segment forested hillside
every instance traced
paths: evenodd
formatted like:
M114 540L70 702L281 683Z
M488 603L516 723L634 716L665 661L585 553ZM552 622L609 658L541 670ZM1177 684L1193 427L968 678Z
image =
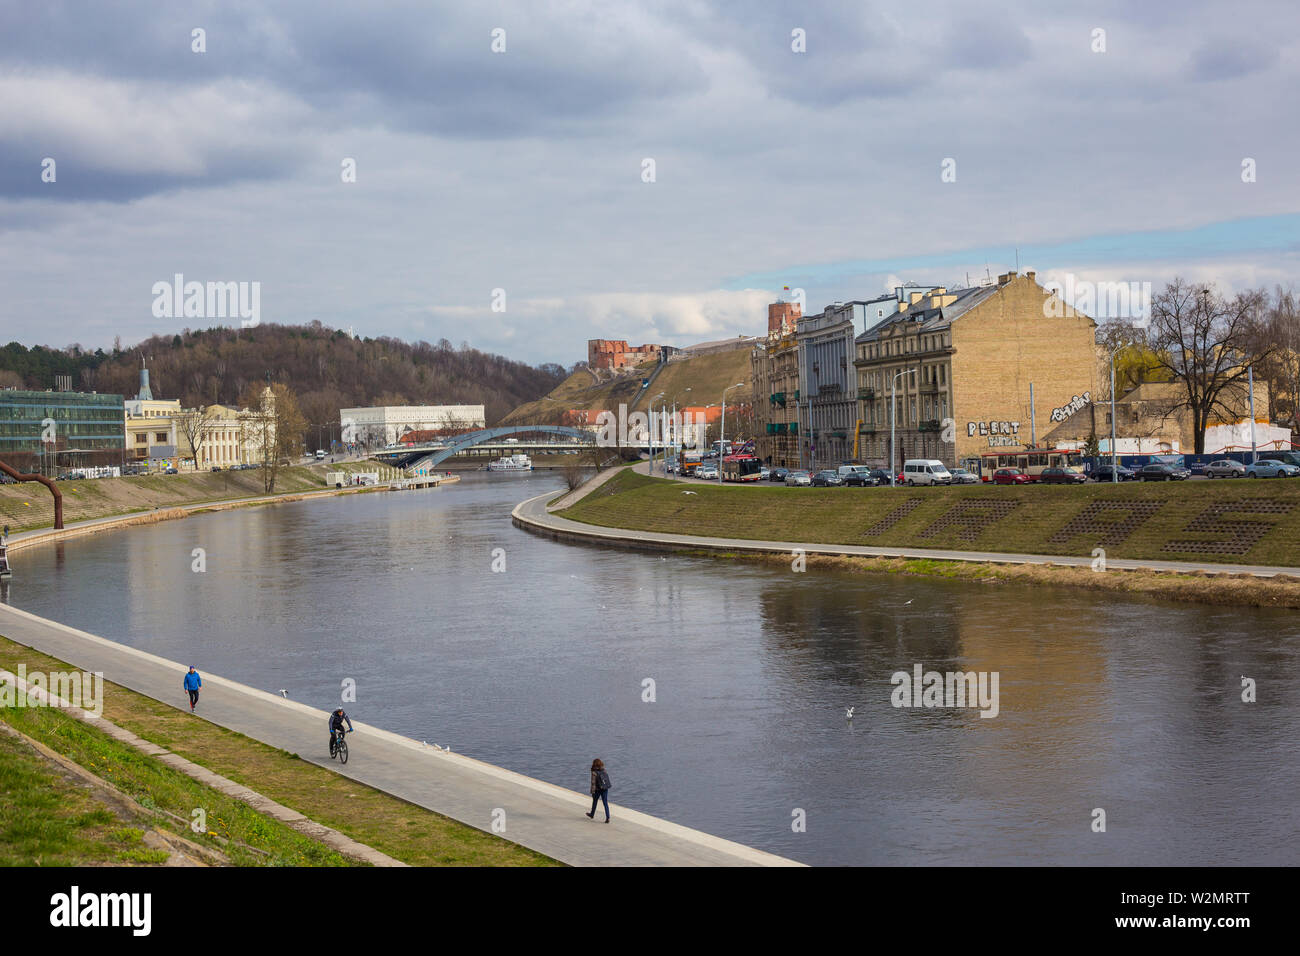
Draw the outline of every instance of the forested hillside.
M149 368L155 398L179 398L186 408L213 403L237 403L248 385L270 377L293 388L309 423L336 421L340 407L388 404L484 404L487 422L495 423L513 408L546 394L566 377L559 365L534 366L448 342L411 344L390 337L355 339L314 322L309 326L262 325L252 329L220 328L182 332L172 336L156 336L133 346L87 351L76 345L60 349L11 343L0 350L0 386L42 389L54 387L54 374L71 374L73 388L135 396L142 358Z

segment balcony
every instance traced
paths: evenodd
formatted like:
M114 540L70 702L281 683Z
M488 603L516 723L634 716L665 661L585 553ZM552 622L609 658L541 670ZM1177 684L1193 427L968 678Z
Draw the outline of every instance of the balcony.
M919 394L937 394L939 390L938 382L930 381L922 381L919 387Z
M940 431L940 421L931 419L922 421L917 425L918 431Z
M785 392L776 392L770 396L769 400L772 405L778 405L784 408L787 402Z
M862 401L873 402L876 397L874 388L860 388L858 391L858 399Z

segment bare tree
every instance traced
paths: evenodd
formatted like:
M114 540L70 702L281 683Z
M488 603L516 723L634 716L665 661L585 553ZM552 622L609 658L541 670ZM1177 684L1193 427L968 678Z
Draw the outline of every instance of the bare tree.
M215 410L207 406L196 409L184 410L176 417L177 425L192 450L196 468L201 457L201 450L209 434L210 424L216 417Z
M245 403L250 411L247 420L250 431L249 440L256 450L262 466L262 474L265 493L272 494L282 461L290 461L301 452L305 424L294 393L285 385L277 384L270 387L269 395L266 387L251 386L245 396Z
M1250 365L1269 356L1273 348L1264 342L1260 330L1267 296L1257 290L1242 292L1228 300L1210 286L1193 286L1176 277L1153 301L1149 340L1156 357L1156 367L1167 372L1182 387L1175 407L1187 409L1191 416L1195 454L1204 454L1206 428L1216 416L1228 420L1240 412L1228 406L1223 398L1242 389Z
M1257 376L1265 378L1270 384L1270 419L1290 422L1292 428L1300 428L1300 315L1295 294L1292 290L1278 287L1275 291L1261 334L1260 350L1266 352L1257 369ZM1266 351L1266 346L1272 346L1272 351Z

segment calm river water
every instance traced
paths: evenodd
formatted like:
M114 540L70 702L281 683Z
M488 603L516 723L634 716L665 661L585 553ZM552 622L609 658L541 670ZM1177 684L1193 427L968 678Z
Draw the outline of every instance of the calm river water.
M619 803L806 862L821 864L1300 864L1300 629L1292 612L1176 605L1077 591L854 575L557 544L513 528L508 513L519 500L561 486L558 477L466 475L461 484L433 491L349 496L196 517L17 552L8 601L32 612L320 707L335 705L343 677L357 680L358 701L348 712L360 720L584 792L592 757L607 761ZM892 707L890 675L919 663L927 670L998 672L1000 713L988 720L972 709ZM1258 703L1241 702L1241 676L1258 681ZM207 572L191 572L192 548L206 549ZM1091 832L1094 807L1106 812L1106 833ZM494 549L504 549L505 571L493 572ZM645 679L654 680L655 702L642 701ZM795 811L806 816L806 831L794 832Z

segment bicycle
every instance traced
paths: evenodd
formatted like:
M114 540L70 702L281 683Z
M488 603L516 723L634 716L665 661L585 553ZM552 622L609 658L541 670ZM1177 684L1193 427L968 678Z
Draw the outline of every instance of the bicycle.
M348 749L344 738L347 731L341 728L334 731L334 751L331 756L339 759L342 764L346 764L348 759Z

